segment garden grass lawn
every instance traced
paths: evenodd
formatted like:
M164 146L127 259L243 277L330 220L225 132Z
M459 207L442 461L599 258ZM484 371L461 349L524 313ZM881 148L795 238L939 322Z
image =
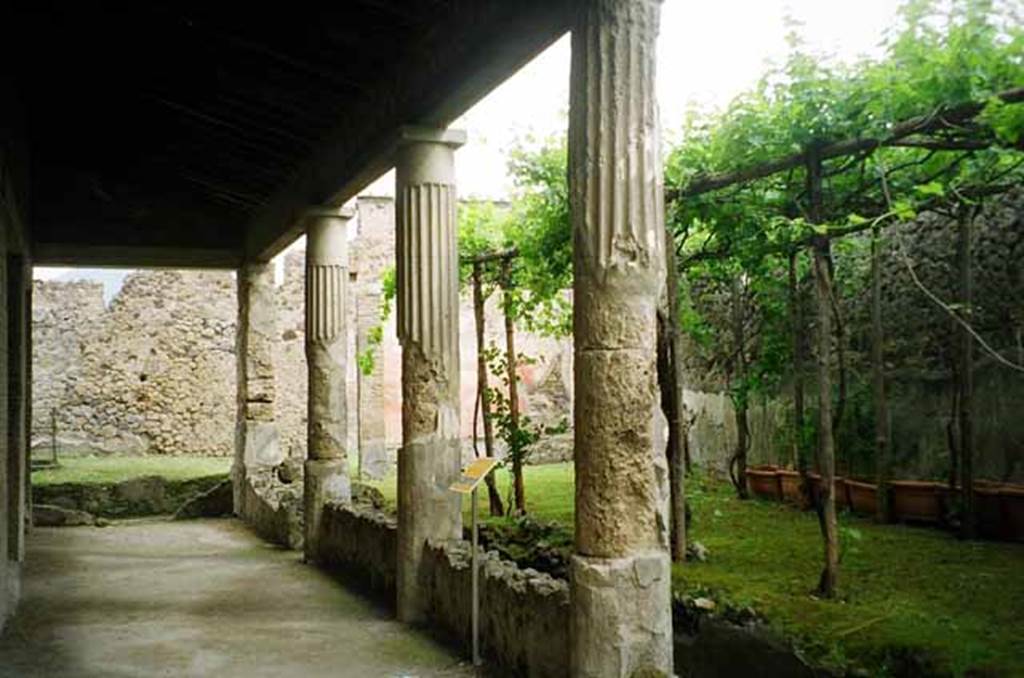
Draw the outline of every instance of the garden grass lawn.
M59 467L32 471L32 483L36 485L48 485L65 483L88 484L99 484L114 483L144 476L160 476L171 481L186 480L229 473L232 462L231 457L218 457L126 456L105 455L101 456L66 457L59 460Z
M709 548L709 560L673 567L673 587L677 595L704 596L715 600L720 611L751 607L813 663L839 668L864 668L872 675L884 675L905 655L934 662L929 671L961 674L970 669L989 669L995 675L1024 676L1024 544L960 541L938 529L875 524L869 520L845 514L840 516L842 549L838 599L827 601L811 596L821 569L822 544L816 516L775 502L757 500L739 501L729 485L692 479L688 487L693 519L690 537ZM536 519L558 521L571 530L573 523L573 465L526 466L525 483L528 509ZM393 507L395 499L394 474L376 485ZM497 476L503 499L507 498L509 473L500 469ZM486 490L480 485L480 517L487 516Z

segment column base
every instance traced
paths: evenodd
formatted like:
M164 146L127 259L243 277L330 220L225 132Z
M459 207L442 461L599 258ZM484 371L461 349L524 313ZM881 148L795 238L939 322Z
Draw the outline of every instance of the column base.
M306 562L318 562L319 558L319 536L324 506L328 503L337 503L348 504L351 500L351 488L346 459L333 459L331 460L306 460L304 467L304 553Z
M424 545L428 539L440 541L462 538L461 505L460 496L447 488L460 477L459 440L442 439L410 444L399 450L398 487L399 508L397 538L397 615L399 620L408 623L424 623L427 619L421 575Z
M671 604L671 562L668 554L660 550L621 558L602 558L574 555L570 562L571 593L570 632L572 676L583 677L673 676L673 658Z

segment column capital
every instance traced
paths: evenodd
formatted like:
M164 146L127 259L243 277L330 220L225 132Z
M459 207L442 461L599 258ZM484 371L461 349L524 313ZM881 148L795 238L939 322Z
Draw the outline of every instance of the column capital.
M339 219L347 222L355 216L355 209L348 206L337 207L339 206L320 205L307 208L303 213L303 220L306 222L319 219Z
M348 267L348 222L355 216L355 211L350 208L324 207L314 207L307 210L304 216L307 237L306 250L307 267L311 265L332 265Z
M443 129L425 126L406 125L400 128L398 136L398 147L419 143L428 143L445 145L453 149L463 146L467 140L467 134L465 130L455 129Z

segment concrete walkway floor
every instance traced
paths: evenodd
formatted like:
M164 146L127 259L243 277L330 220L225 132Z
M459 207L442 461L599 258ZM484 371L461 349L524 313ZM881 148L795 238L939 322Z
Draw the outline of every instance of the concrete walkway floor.
M301 563L298 554L266 545L235 519L176 522L150 520L116 524L105 528L40 528L31 534L21 606L0 640L0 676L75 678L79 677L174 676L258 677L353 676L470 676L469 665L421 634L392 620L388 614L318 570Z

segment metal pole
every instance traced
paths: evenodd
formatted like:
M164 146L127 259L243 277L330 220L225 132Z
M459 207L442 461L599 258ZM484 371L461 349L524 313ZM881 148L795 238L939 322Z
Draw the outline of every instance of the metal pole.
M472 549L471 561L472 575L472 612L471 616L472 634L472 647L473 665L479 667L482 663L479 650L479 585L478 556L477 489L475 485L471 495L472 506L471 515Z

